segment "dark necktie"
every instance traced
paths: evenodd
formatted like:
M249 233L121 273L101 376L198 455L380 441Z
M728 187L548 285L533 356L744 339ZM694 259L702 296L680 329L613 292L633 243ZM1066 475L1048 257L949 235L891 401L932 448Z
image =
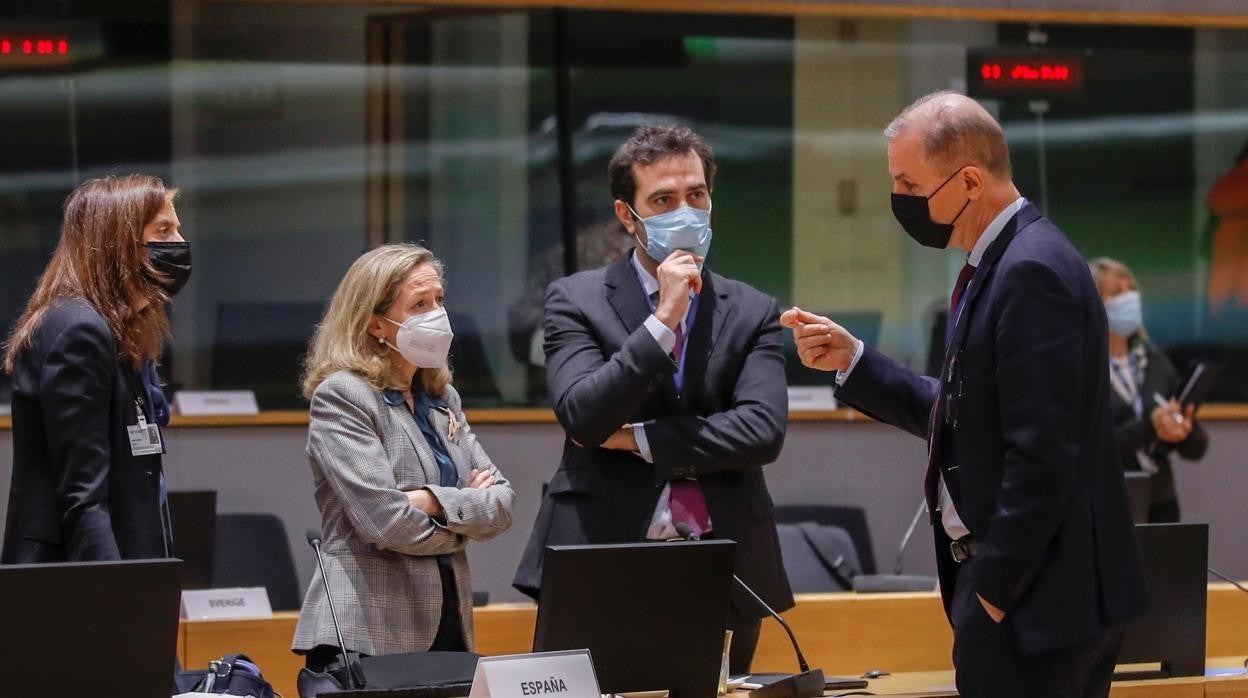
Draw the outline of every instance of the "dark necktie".
M938 462L939 457L936 451L939 425L938 414L942 409L943 385L943 375L929 419L928 448L928 464L924 484L924 491L929 511L934 522L939 503L939 492L940 466ZM951 295L948 325L948 336L952 336L954 326L958 320L958 308L976 268L967 262L960 271Z
M680 363L684 349L685 341L683 327L683 323L678 323L674 330L675 338L675 342L672 354L673 358L678 365Z
M956 316L958 305L964 293L968 286L976 267L966 262L959 273L951 296L950 307L950 315L949 324L952 326L956 321Z

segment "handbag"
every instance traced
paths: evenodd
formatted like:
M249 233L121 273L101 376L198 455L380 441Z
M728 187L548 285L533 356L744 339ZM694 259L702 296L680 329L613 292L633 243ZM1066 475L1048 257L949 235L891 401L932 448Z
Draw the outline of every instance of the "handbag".
M217 694L235 696L250 696L254 698L282 698L262 675L258 666L242 653L225 655L221 659L211 661L208 669L200 670L180 671L175 678L175 685L180 692L191 692Z

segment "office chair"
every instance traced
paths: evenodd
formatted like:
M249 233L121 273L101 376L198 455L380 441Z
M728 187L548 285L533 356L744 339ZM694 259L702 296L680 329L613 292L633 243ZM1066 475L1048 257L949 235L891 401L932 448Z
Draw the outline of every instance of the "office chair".
M218 514L216 518L216 534L213 565L213 586L217 588L240 587L263 587L267 589L272 610L300 610L302 599L289 540L281 520L274 514Z
M852 539L860 566L860 571L864 574L875 574L877 570L870 534L864 508L844 505L777 505L775 509L775 522L793 524L804 522L812 522L827 526L835 526L844 529Z

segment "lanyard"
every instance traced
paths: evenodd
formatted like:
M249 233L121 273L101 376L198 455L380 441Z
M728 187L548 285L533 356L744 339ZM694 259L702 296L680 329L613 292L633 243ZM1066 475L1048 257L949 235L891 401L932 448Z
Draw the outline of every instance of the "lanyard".
M1131 404L1134 413L1137 418L1141 417L1143 412L1143 402L1139 387L1135 379L1137 361L1133 356L1128 356L1128 368L1124 369L1119 362L1110 360L1110 368L1115 379L1116 387L1121 397Z

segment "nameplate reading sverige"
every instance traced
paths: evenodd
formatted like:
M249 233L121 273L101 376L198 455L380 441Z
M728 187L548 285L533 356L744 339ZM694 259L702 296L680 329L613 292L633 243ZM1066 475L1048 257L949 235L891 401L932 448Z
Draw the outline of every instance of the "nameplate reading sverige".
M182 592L182 618L193 620L272 617L272 611L267 591L263 586L249 588L230 588L199 590L186 590Z
M575 650L489 657L480 658L476 669L469 698L600 698L600 693L589 650Z

